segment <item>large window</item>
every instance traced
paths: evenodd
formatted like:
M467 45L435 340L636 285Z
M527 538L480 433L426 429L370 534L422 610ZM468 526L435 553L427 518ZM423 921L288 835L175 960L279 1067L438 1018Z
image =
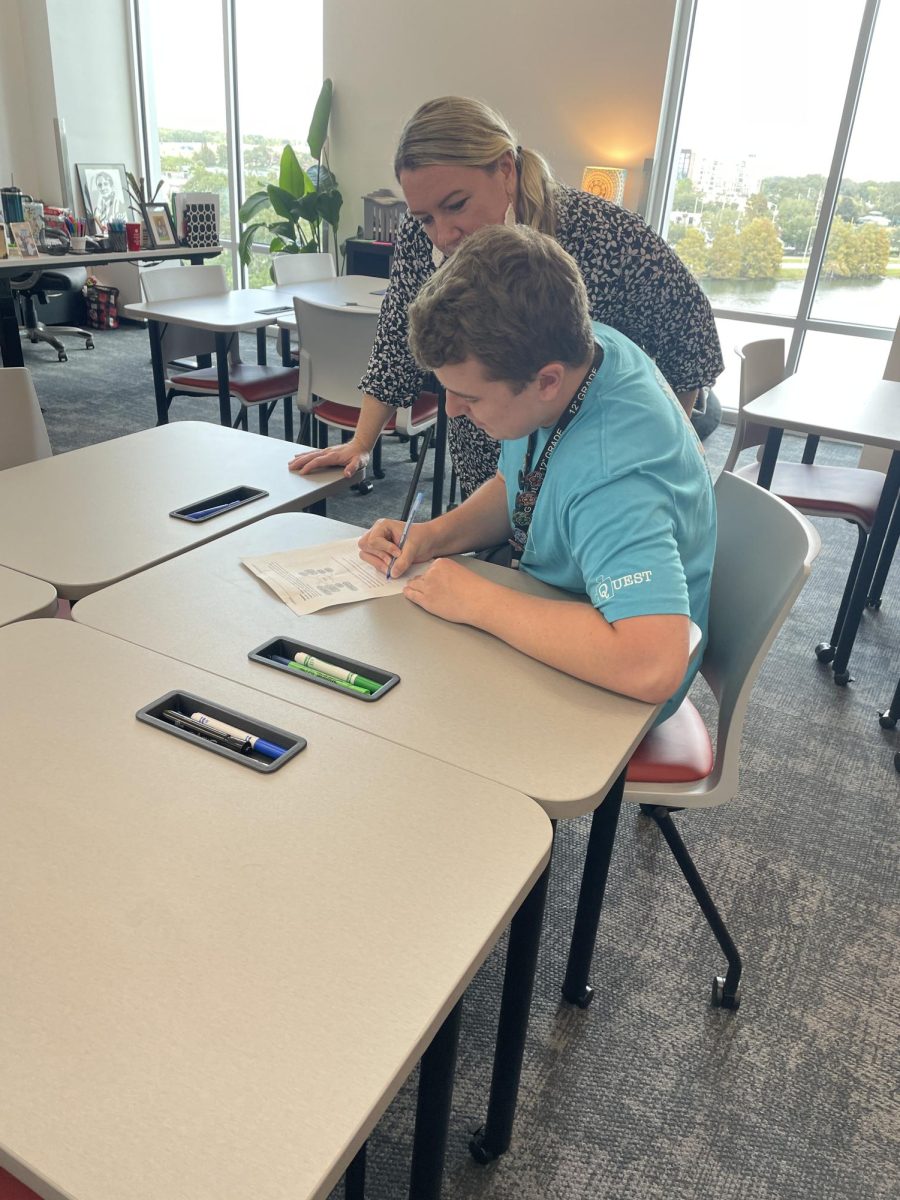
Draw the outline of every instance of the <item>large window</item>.
M686 30L692 25L680 114L665 152L672 160L664 234L699 279L716 312L726 365L716 389L725 406L736 406L739 363L732 347L759 336L785 336L791 368L804 356L804 370L815 362L832 371L835 360L880 372L888 346L870 339L893 330L900 310L900 150L892 127L897 95L891 58L900 39L900 6L893 0L878 14L878 0L696 0L682 9Z
M281 150L290 141L304 165L310 164L305 139L322 80L322 0L300 0L291 7L289 24L283 32L277 23L260 19L260 9L250 0L133 0L138 36L146 169L153 181L163 180L159 198L168 199L174 192L215 192L219 198L221 239L230 251L226 265L230 279L243 275L237 260L235 214L245 197L277 180ZM257 285L270 282L267 245L261 245L251 264L248 282Z

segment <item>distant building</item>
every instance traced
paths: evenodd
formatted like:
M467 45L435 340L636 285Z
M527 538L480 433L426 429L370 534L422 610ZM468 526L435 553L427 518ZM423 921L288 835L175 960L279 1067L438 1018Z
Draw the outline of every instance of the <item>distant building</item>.
M692 149L680 149L676 177L690 179L696 189L705 199L723 203L733 203L742 208L749 196L760 191L761 179L756 154L749 154L739 159L716 158L702 155Z
M861 217L860 217L857 223L863 225L872 225L885 228L890 227L891 220L878 211L873 211Z

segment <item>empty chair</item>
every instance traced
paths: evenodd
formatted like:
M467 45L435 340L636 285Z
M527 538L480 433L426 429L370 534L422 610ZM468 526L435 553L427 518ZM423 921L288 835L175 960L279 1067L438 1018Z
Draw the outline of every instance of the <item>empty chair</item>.
M741 958L673 822L672 813L681 809L711 807L732 799L738 792L742 729L753 685L770 647L804 585L820 545L819 536L809 522L776 496L725 472L717 480L718 537L711 592L707 646L700 670L718 703L718 725L715 749L701 715L688 697L670 719L649 731L633 756L627 770L624 799L638 803L658 824L728 961L727 974L713 980L713 1004L736 1009L740 1001Z
M52 451L45 423L34 388L30 371L24 367L8 367L0 370L0 469L10 468L51 456Z
M323 432L319 439L321 445L327 445L327 428L332 427L345 431L355 431L361 405L361 394L357 388L369 360L379 315L377 310L356 306L337 307L315 304L296 296L294 302L300 347L300 375L297 393L298 409L313 414ZM385 427L385 432L394 431L409 439L425 433L411 490L417 480L437 417L437 395L422 392L411 407L398 409ZM371 483L356 485L360 490L371 490ZM378 475L378 461L373 464Z
M60 362L67 361L66 349L58 335L72 335L83 339L86 349L94 349L93 332L72 326L59 325L47 327L39 318L38 303L46 304L51 296L73 291L80 292L87 282L88 274L85 268L77 267L72 269L38 270L22 277L16 277L11 280L11 288L20 294L24 308L24 325L20 330L20 334L34 344L41 342L47 343L55 349Z
M260 433L267 434L269 416L280 398L284 401L285 438L293 437L292 404L297 385L296 368L243 363L240 358L238 336L234 335L231 340L229 359L229 392L240 401L241 407L233 426L247 428L247 408L253 406L258 408ZM218 374L215 367L170 373L169 365L183 358L213 354L215 348L214 337L210 332L168 324L161 329L162 356L166 371L166 409L176 395L199 395L216 396L218 392ZM224 269L220 266L177 266L152 269L141 274L142 289L147 302L221 295L229 291Z
M780 462L776 464L770 490L806 515L846 520L856 526L858 535L856 548L830 639L816 646L816 654L820 661L829 662L834 658L835 650L881 494L884 478L880 472L856 467L847 468L815 464L814 459L819 439L817 435L807 437L802 463ZM769 428L750 422L742 415L745 405L784 380L784 339L768 339L748 343L738 352L742 358L738 419L732 444L724 469L752 482L758 478L761 454L749 465L737 469L736 464L741 451L749 447L763 447Z
M273 275L276 285L286 285L335 277L336 273L334 259L330 253L317 252L315 253L278 254L273 257L272 264Z

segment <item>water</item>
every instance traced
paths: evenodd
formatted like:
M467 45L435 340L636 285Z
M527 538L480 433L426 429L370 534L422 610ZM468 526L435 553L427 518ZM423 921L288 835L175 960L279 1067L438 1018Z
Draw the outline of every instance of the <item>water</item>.
M812 316L817 319L894 328L900 315L900 276L873 280L821 280L813 303ZM704 280L702 286L714 308L725 308L792 317L796 315L804 279L798 278L773 282L757 280Z

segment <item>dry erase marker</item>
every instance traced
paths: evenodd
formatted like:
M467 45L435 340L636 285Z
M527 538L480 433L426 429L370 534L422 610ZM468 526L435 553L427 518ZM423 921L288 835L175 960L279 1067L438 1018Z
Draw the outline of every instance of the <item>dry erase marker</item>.
M334 684L338 684L347 690L370 696L370 691L363 687L349 683L333 676L306 666L285 657L271 654L271 660L282 665L287 666L299 673L323 680Z
M421 490L416 496L398 542L398 550L402 551L409 534L411 527L425 494ZM386 574L386 579L391 579L393 566L396 559L392 559L388 567Z
M299 653L294 656L294 661L301 666L320 673L337 681L361 688L367 692L373 692L379 689L381 684L355 673L305 653Z
M220 733L226 734L243 740L249 744L252 749L270 758L277 758L286 753L286 749L275 745L259 737L200 712L191 713L191 719Z
M186 514L189 519L195 520L208 517L228 510L238 506L244 502L242 499L219 505L206 509Z

